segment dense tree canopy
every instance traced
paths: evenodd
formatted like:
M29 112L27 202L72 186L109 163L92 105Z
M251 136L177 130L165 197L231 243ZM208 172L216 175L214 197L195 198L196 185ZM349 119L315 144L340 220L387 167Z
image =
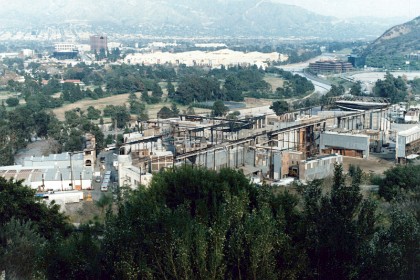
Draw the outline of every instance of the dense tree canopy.
M48 205L38 201L35 197L35 190L32 190L28 187L23 185L22 182L14 182L6 180L4 177L0 177L0 225L4 225L13 218L26 221L29 220L35 223L37 232L42 236L48 239L53 238L56 234L60 235L64 235L68 233L69 228L63 215L59 211L59 207L56 205Z
M407 94L407 87L406 83L403 78L399 76L396 79L393 75L388 72L385 76L385 80L378 80L375 84L374 90L374 94L379 97L389 98L392 103L396 103L401 102L406 100Z
M420 227L418 214L411 203L415 201L401 197L403 203L392 202L385 208L377 207L378 201L362 197L359 187L363 172L357 167L353 167L346 176L341 165L336 165L332 182L325 191L325 182L317 180L298 187L295 195L271 187L254 185L239 171L224 169L217 171L185 166L156 173L149 188L141 186L135 190L125 192L121 199L109 208L104 225L94 224L83 226L70 234L64 217L56 211L58 207L36 202L33 192L19 183L14 183L0 178L0 269L6 269L7 276L30 278L36 275L40 278L55 279L295 279L417 279L420 274L418 245L420 241Z
M198 102L214 100L223 100L223 97L219 81L213 78L204 77L196 76L190 76L183 79L179 82L178 87L176 91L173 96L173 100L178 103L186 105L194 102Z

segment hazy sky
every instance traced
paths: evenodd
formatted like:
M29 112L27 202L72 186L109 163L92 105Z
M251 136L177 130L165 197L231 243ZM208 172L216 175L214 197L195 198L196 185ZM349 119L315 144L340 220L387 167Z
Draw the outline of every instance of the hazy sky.
M420 0L274 0L283 3L297 5L320 14L332 16L336 16L342 18L361 16L390 17L401 17L412 18L420 16Z

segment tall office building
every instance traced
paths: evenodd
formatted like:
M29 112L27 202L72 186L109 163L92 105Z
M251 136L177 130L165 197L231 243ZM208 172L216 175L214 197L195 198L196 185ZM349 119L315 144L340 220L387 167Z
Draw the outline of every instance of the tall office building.
M95 51L99 53L101 49L107 50L107 36L99 35L92 35L94 36L90 36L90 43L91 51Z

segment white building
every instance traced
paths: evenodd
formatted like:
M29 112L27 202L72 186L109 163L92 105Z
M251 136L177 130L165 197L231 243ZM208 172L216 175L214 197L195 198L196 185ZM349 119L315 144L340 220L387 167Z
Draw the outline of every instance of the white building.
M270 53L251 52L247 53L235 51L227 49L223 49L211 52L193 51L178 53L163 52L141 53L130 54L125 57L124 63L131 64L143 64L147 65L162 64L167 64L165 63L176 65L184 64L187 66L201 66L215 68L219 68L223 66L227 67L239 65L244 66L249 66L256 65L259 67L265 68L268 66L268 62L275 62L287 60L287 56L276 52Z
M28 49L23 49L22 51L22 55L25 57L30 57L34 56L34 50Z
M65 190L74 190L91 189L92 185L91 183L93 174L91 170L89 170L77 167L70 168L66 167L42 166L33 166L27 167L20 165L14 165L12 166L6 166L0 167L0 176L16 181L23 180L23 184L40 191L52 190L56 191Z
M55 46L55 51L58 52L71 52L75 50L77 50L76 45L72 43L57 43L53 46Z
M132 165L132 160L130 155L118 155L118 172L119 186L122 187L136 188L140 184L146 186L150 184L152 178L152 174L146 172L146 170L142 170L137 167Z
M404 162L406 158L410 157L412 155L418 154L420 151L420 126L416 126L404 131L397 132L396 139L396 158L397 162Z

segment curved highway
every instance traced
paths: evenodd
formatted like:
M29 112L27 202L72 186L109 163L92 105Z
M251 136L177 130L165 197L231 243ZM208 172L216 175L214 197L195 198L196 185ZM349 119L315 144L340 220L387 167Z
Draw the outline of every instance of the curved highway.
M313 84L315 88L314 92L318 92L322 95L326 94L331 88L331 84L328 81L312 75L306 73L305 74L304 69L297 70L299 69L294 69L296 70L290 71L294 74L296 74L306 78L313 83Z

